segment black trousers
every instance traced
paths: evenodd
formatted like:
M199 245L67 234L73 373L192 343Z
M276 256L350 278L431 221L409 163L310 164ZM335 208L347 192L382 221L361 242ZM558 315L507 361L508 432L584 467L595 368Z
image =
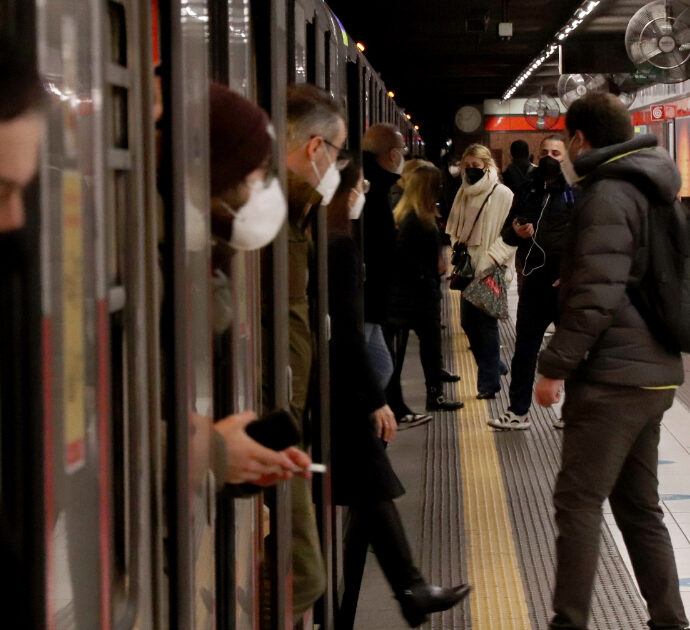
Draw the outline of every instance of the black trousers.
M571 381L566 384L566 398L563 409L563 418L565 422L561 469L558 475L554 496L558 531L556 583L553 604L555 615L551 622L551 629L586 630L590 611L590 602L598 558L603 503L608 498L617 524L623 535L641 592L646 601L650 617L649 626L655 630L681 630L687 623L679 590L679 583L673 550L659 502L657 473L660 424L663 414L672 404L675 390L655 390Z
M340 608L336 617L336 630L353 630L361 583L370 543L386 578L396 595L416 583L423 582L423 578L413 562L409 544L397 509L392 499L377 502L357 504L350 506L345 535L344 562L344 574L345 590Z
M553 288L550 278L535 275L524 278L517 309L516 336L515 349L511 364L510 402L509 410L519 415L526 414L530 408L537 360L544 334L550 323L558 321L558 288Z
M414 330L419 339L420 347L420 358L424 373L427 391L432 388L438 388L442 387L441 376L442 361L441 338L441 321L439 312L431 313L427 316L420 316L403 325L388 324L384 329L384 335L394 363L394 371L386 391L386 398L397 419L411 412L404 402L401 387L401 377L410 330Z

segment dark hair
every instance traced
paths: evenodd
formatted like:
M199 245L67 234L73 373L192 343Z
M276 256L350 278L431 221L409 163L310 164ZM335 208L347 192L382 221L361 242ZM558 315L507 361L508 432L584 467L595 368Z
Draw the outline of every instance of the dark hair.
M582 132L592 147L597 148L618 144L630 140L633 136L633 127L628 110L618 97L608 93L594 93L585 96L575 101L568 110L566 117L566 126L571 136L578 130Z
M34 110L38 110L44 105L46 98L42 83L36 68L33 56L26 51L26 46L22 47L8 37L4 29L0 34L0 120L7 121Z
M330 140L337 134L339 120L345 120L344 113L330 93L311 84L303 84L298 86L289 86L287 92L288 148L292 145L302 144L315 135L321 135Z
M529 146L527 142L523 140L517 140L512 142L510 146L510 153L513 159L521 159L528 158L529 154Z
M541 144L548 140L549 141L555 141L563 143L565 145L567 144L566 139L563 134L559 133L554 133L547 136L542 139Z

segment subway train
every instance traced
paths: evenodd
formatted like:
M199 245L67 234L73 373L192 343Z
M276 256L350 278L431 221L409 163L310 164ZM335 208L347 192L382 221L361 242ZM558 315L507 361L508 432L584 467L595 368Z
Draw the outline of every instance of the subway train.
M315 479L314 493L329 579L326 595L303 620L291 619L290 510L285 485L247 499L216 492L217 481L209 469L211 421L233 412L287 407L291 389L288 363L287 238L284 230L265 254L236 252L227 271L232 283L232 332L214 343L210 322L209 228L208 85L213 79L256 101L270 112L278 137L274 162L285 179L285 93L289 83L311 82L329 91L347 113L351 149L357 151L364 128L379 121L397 124L413 155L424 152L424 143L408 117L328 6L319 0L170 0L107 1L52 0L3 5L3 19L13 21L28 46L35 45L37 63L52 101L38 180L27 201L31 249L12 300L1 308L11 366L3 374L3 417L24 417L21 426L2 424L2 495L11 529L27 565L29 606L16 626L50 630L290 628L294 623L331 629L342 563L340 510L331 506L327 477ZM312 411L314 461L328 463L328 322L325 283L325 215L321 211L314 223L320 301L315 306L319 385ZM155 72L161 76L164 115L159 127L164 139L157 165L153 94ZM268 333L261 342L261 309L269 313ZM261 283L260 265L268 266L269 283ZM168 199L168 212L160 209L159 193Z
M217 287L209 273L210 229L208 86L220 82L261 105L270 115L277 134L273 160L283 186L286 181L286 86L308 82L328 90L347 114L348 148L357 154L364 131L372 124L390 122L401 131L411 156L427 155L419 130L327 3L315 0L0 0L0 22L11 25L34 55L51 100L38 177L26 194L27 219L22 256L11 269L0 267L0 490L3 533L18 551L22 571L16 575L0 563L3 582L22 585L15 605L2 612L0 627L46 630L289 630L331 630L342 591L344 509L331 504L329 475L314 475L313 494L327 575L326 594L300 619L293 614L289 485L284 483L255 495L223 487L211 470L212 421L247 409L262 413L289 406L292 391L288 333L288 230L261 252L235 252L225 271L231 285L232 324L227 335L213 335L212 296ZM432 627L540 628L548 608L553 564L550 489L561 442L551 430L552 411L535 414L533 437L494 439L484 422L501 401L478 406L472 388L473 368L459 331L459 297L444 290L444 352L447 367L464 374L456 392L469 401L458 422L436 422L404 443L420 455L407 477L423 479L424 490L412 494L421 529L422 568L435 582L469 580L479 595ZM329 339L326 210L321 207L312 218L315 296L311 306L316 349L308 438L313 461L329 465ZM683 197L690 197L690 102L687 83L641 87L630 109L637 133L655 133L680 167ZM563 106L551 131L535 130L510 102L485 101L474 130L455 129L449 143L458 154L470 142L483 141L503 169L512 140L525 138L535 153L541 139L563 127ZM625 575L613 532L605 530L602 570L613 579L596 590L594 611L616 619L595 622L597 630L632 626L644 616L633 582ZM376 629L384 608L365 577L363 605ZM508 363L515 333L501 324L502 358ZM668 501L690 501L684 490L671 490ZM677 395L690 408L690 386Z

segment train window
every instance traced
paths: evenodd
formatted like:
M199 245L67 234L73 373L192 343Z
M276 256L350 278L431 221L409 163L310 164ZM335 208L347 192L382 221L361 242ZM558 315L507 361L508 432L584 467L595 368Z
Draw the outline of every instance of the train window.
M127 149L129 144L128 139L129 135L128 122L128 93L126 89L118 86L111 86L111 98L112 108L111 127L112 133L111 140L113 148Z
M330 44L331 36L330 30L324 33L324 46L325 64L324 62L325 70L325 77L324 88L328 91L332 91L331 81L332 83L331 66L331 61L332 53Z
M118 2L108 1L108 8L110 42L110 60L114 63L123 66L127 65L126 17L124 6Z
M295 84L303 83L307 81L307 44L306 21L305 10L299 3L295 3L294 8L294 44Z
M254 90L251 54L251 24L249 4L249 0L230 0L228 7L228 22L229 26L228 37L229 71L229 87L241 94L250 95Z

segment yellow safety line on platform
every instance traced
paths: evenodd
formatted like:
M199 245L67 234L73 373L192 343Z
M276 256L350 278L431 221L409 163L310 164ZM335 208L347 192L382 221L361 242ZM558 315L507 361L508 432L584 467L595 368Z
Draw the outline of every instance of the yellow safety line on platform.
M452 335L455 370L464 377L457 385L457 394L466 405L458 414L463 490L465 547L463 551L467 556L468 580L474 587L470 599L473 630L532 630L524 589L517 558L508 506L493 431L487 427L489 412L487 402L476 400L476 365L460 323L460 292L450 290L448 296L451 316L450 329Z

